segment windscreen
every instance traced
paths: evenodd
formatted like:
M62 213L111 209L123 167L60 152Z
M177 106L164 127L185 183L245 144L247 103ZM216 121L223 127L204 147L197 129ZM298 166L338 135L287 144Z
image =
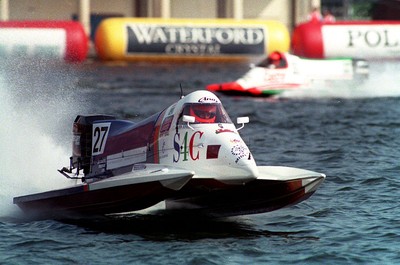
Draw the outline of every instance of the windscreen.
M195 117L195 123L232 123L231 120L223 107L221 103L188 103L183 106L182 114L191 116Z

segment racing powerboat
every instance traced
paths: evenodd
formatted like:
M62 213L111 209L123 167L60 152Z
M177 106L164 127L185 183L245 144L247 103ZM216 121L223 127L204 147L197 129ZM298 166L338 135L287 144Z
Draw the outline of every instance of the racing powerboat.
M326 178L324 174L298 168L277 166L257 166L252 154L238 132L249 121L248 117L238 117L237 122L241 125L238 129L232 122L218 97L210 91L200 90L189 94L165 109L139 122L118 119L107 115L78 115L73 123L73 146L69 166L58 170L62 175L74 181L71 187L15 197L13 202L27 212L38 212L53 216L66 213L95 214L107 214L129 212L147 208L165 200L165 210L173 211L182 211L211 216L231 216L267 212L297 203L310 197Z
M266 97L280 94L285 91L312 88L318 85L334 84L346 82L359 82L366 79L369 74L369 67L367 61L360 59L345 58L331 59L308 59L299 57L290 53L272 52L268 57L256 65L251 65L249 71L236 81L216 84L210 84L205 88L210 91L233 95L244 95L260 97Z

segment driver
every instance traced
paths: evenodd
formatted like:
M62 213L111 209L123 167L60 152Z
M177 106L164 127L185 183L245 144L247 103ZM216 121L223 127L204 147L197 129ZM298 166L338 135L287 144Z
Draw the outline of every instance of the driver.
M216 120L217 105L207 104L195 104L191 106L190 111L190 115L195 117L196 121L202 123L214 123Z
M279 68L281 59L282 59L280 54L278 52L275 52L271 53L268 59L269 59L269 63L268 68L272 69Z
M285 57L282 53L278 52L272 52L268 57L268 65L267 67L271 69L280 68L286 68L287 66L286 58Z

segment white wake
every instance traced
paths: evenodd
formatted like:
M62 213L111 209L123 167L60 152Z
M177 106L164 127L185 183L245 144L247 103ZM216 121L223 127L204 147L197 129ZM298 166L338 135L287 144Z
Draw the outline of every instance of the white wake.
M13 203L13 197L62 187L71 182L56 171L62 167L68 165L71 152L72 122L79 108L73 98L74 72L59 65L44 65L39 62L23 63L15 62L4 65L0 65L0 118L1 122L0 141L0 217L13 216L20 211Z
M336 84L316 85L311 88L289 91L282 94L281 97L288 98L345 98L349 99L354 98L394 97L400 97L400 89L398 85L400 81L400 76L397 74L400 70L400 64L396 61L385 62L379 61L371 61L369 64L369 77L362 82L355 84Z

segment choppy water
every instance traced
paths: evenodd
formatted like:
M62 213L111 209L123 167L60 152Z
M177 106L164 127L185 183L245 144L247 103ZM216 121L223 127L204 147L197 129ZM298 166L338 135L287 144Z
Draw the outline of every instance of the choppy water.
M27 66L16 64L0 67L0 151L0 264L257 264L400 264L400 209L399 205L400 169L400 93L398 71L400 66L395 63L373 63L370 80L356 88L344 87L327 88L306 92L296 92L275 100L219 96L232 119L248 115L251 121L241 132L259 164L294 166L326 173L327 178L321 187L310 199L295 206L270 213L217 220L191 220L183 216L171 216L146 211L125 217L61 222L51 220L35 221L26 219L12 203L13 196L64 186L66 182L55 170L68 164L72 121L78 113L105 113L136 120L143 118L178 100L181 83L186 93L205 87L208 83L233 80L247 70L246 64L108 64L89 63L81 66L35 63Z

